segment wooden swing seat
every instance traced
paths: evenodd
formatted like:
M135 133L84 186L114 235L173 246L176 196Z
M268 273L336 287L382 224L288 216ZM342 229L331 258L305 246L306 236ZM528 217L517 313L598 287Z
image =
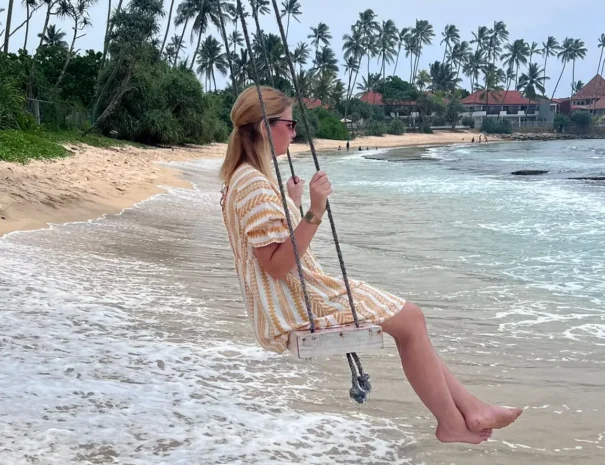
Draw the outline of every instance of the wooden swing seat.
M313 333L309 331L297 331L290 333L288 344L288 349L300 359L304 359L321 358L336 355L341 355L354 352L360 352L364 353L370 350L384 349L383 329L380 326L372 324L361 324L358 329L355 325L335 327L317 331Z

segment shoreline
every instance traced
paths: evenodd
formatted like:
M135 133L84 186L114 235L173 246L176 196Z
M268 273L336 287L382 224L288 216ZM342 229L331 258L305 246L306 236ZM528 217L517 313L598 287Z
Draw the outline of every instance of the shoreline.
M158 164L162 162L172 162L202 159L218 159L223 157L227 146L222 142L208 145L167 148L149 148L143 149L127 146L102 149L83 145L65 147L73 153L71 157L40 161L33 161L25 165L0 162L0 177L3 181L0 187L0 238L12 232L45 229L52 224L94 220L109 214L117 214L139 202L166 191L161 186L191 188L191 184L182 178L180 171ZM382 148L411 147L468 143L478 133L445 131L437 134L405 134L400 136L366 137L352 140L350 152L358 151L357 147ZM336 151L340 145L345 153L346 141L315 139L314 143L318 152ZM308 143L291 144L291 153L302 157L310 151Z

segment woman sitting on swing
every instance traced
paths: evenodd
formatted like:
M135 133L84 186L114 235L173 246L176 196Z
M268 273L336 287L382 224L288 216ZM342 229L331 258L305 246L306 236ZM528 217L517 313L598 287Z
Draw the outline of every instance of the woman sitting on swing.
M230 114L234 127L220 174L225 184L222 201L224 218L247 311L258 341L263 348L280 353L286 350L290 332L309 329L309 322L281 197L271 170L272 157L256 87L251 87L240 94ZM436 437L443 442L459 442L477 444L487 440L495 429L506 427L518 418L523 410L490 405L472 395L451 373L434 350L428 335L423 312L414 304L358 281L351 280L351 289L360 321L376 324L395 339L405 375L421 400L437 419ZM298 212L302 199L304 181L294 177L287 182L289 212L296 226L294 232L317 329L352 324L353 320L343 279L326 275L308 248L322 220L332 188L327 174L319 170L309 182L310 207L303 219ZM262 93L277 154L285 154L296 133L292 113L292 100L274 88L262 87Z

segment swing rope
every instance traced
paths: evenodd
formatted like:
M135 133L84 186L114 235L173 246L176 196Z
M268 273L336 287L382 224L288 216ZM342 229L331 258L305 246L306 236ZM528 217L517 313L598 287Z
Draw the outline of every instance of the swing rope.
M303 294L310 323L309 329L311 333L315 332L315 324L303 272L291 217L289 211L286 195L280 171L265 104L262 94L259 75L250 40L241 0L236 0L237 8L253 70L255 83L263 116L263 120L267 133L273 162L282 199L282 204L285 214ZM354 353L346 353L352 376L352 387L349 392L351 398L359 403L363 403L371 391L371 386L369 382L369 375L365 374L358 356ZM310 135L309 125L296 78L294 67L289 51L276 0L272 1L291 73L293 82L303 121L306 131ZM351 310L356 327L360 327L341 251L329 202L327 202L326 207L346 288ZM310 146L316 170L320 170L318 159L312 139L309 137Z

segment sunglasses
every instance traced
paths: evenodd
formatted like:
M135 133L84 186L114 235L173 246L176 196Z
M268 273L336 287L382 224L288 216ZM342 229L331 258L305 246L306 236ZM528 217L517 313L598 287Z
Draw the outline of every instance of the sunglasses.
M271 125L281 121L282 122L288 123L288 128L292 131L296 130L297 122L296 120L289 120L277 118L272 118L268 120Z

